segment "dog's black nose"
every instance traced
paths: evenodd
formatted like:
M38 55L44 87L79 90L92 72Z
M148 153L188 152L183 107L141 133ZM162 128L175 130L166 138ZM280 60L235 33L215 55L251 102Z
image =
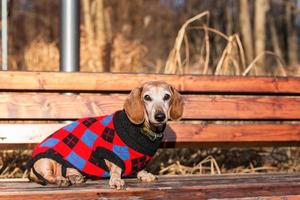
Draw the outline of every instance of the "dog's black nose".
M156 113L154 117L155 117L155 120L159 122L163 122L166 118L166 115L164 113L160 112L159 112L157 113Z

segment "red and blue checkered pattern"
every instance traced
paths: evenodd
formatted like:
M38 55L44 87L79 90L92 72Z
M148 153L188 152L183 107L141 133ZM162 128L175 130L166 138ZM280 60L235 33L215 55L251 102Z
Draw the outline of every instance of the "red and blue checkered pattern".
M108 177L109 173L106 166L105 168L98 163L103 163L105 158L106 159L114 162L114 160L107 158L105 154L101 155L96 150L102 148L116 156L121 160L123 167L123 176L128 176L144 168L145 166L151 158L150 156L139 152L125 144L119 136L115 129L113 121L114 114L110 115L90 118L79 119L55 132L38 145L35 149L32 156L33 160L42 155L50 155L49 158L51 158L51 154L46 153L50 151L55 152L61 159L88 176L97 177Z

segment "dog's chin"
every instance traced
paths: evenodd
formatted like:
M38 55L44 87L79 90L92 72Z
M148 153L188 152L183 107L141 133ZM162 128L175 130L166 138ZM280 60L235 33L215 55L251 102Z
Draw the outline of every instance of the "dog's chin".
M153 131L158 133L159 132L163 132L166 126L166 123L150 123L150 129Z

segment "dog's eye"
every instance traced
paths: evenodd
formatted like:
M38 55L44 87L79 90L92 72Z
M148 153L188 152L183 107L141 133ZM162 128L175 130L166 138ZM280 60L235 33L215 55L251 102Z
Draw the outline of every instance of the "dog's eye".
M170 95L169 94L165 94L163 98L164 101L166 101L170 99Z
M144 98L145 101L152 101L152 99L149 95L145 95Z

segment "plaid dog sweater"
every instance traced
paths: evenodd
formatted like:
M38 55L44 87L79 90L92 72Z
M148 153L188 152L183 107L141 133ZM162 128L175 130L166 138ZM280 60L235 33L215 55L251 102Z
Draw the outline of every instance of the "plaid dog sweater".
M117 111L116 113L109 115L97 117L80 119L60 129L48 137L36 147L28 164L29 169L33 166L34 162L41 158L50 158L60 163L65 167L70 167L75 168L88 178L92 178L109 177L109 170L105 163L104 159L105 159L119 166L122 170L122 176L129 176L143 169L158 149L161 143L161 138L152 142L146 135L140 133L141 126L132 124L124 111Z

